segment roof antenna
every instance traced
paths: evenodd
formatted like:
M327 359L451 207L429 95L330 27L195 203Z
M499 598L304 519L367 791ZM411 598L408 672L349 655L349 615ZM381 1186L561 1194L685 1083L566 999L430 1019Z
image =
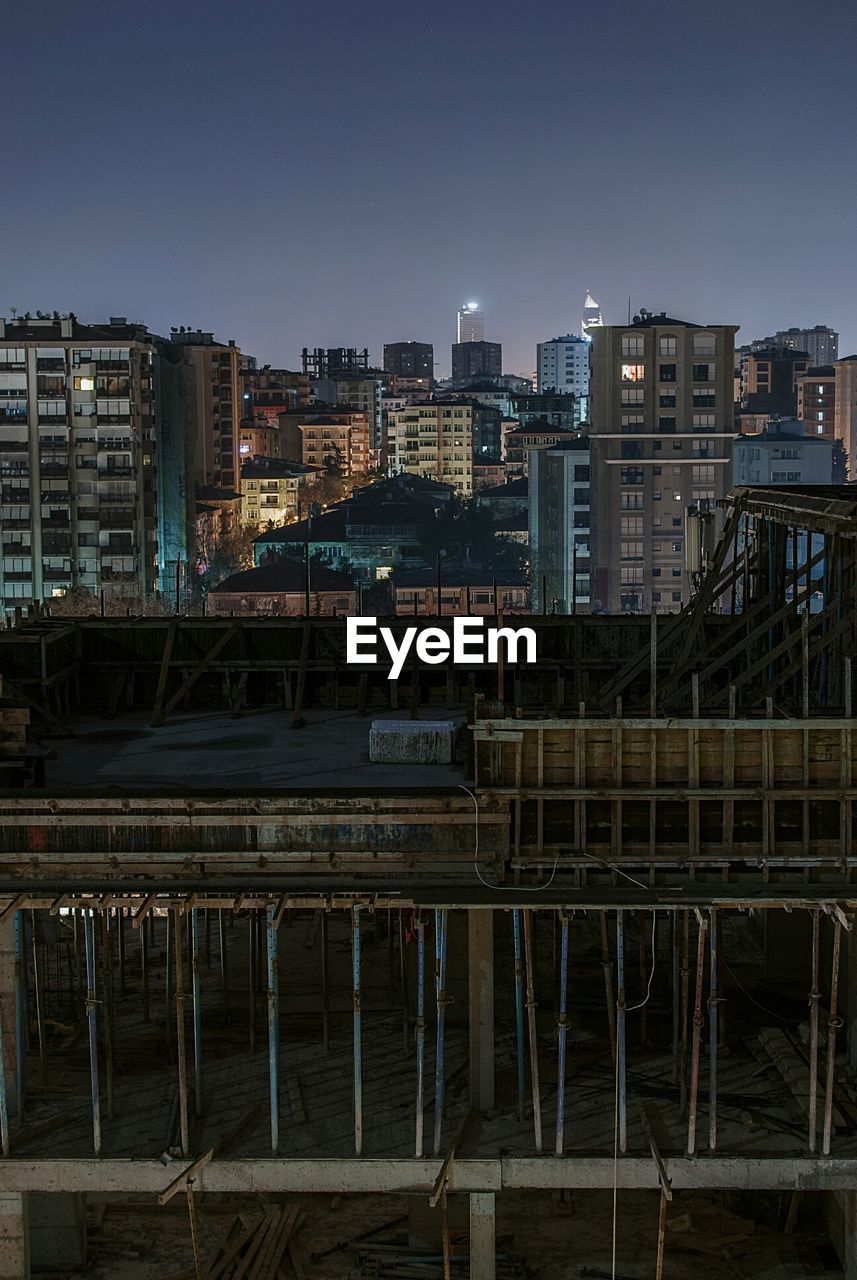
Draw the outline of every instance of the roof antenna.
M628 324L630 327L631 321L631 297L629 294L628 299Z

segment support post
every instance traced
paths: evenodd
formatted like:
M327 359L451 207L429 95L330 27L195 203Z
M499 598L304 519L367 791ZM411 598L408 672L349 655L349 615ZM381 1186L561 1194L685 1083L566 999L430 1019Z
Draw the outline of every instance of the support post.
M278 963L278 928L275 920L276 910L275 903L267 906L267 992L268 1014L269 1065L270 1119L271 1141L272 1154L277 1155L279 1148L279 986Z
M711 907L710 912L709 948L710 986L709 1011L709 1149L714 1152L717 1147L717 1085L718 1043L718 935L717 908Z
M522 935L520 908L512 911L513 923L514 969L515 1001L516 1049L517 1101L517 1114L520 1122L524 1117L525 1093L525 1052Z
M436 1046L434 1130L433 1151L434 1155L439 1155L442 1136L445 1078L445 1020L446 998L447 945L448 909L436 909L435 914L435 933L436 955L435 967L436 981Z
M178 1087L179 1103L180 1139L182 1156L186 1158L189 1154L189 1131L187 1085L186 1042L185 1038L183 950L182 935L182 917L180 908L175 908L173 933L174 945L175 991Z
M696 1137L700 1058L703 1020L702 1015L702 998L704 975L706 934L707 926L702 914L697 911L698 925L697 965L696 974L691 1063L690 1091L688 1117L687 1154L693 1156L696 1152Z
M362 1068L362 1025L361 994L360 907L355 907L352 912L352 966L353 988L353 1070L355 1155L361 1155L363 1148L363 1091Z
M417 1071L417 1086L415 1132L415 1155L420 1158L423 1154L423 1138L425 1071L425 985L426 974L425 951L425 918L419 914L416 919L417 941L417 1006L416 1029Z
M87 983L87 996L86 1001L89 1045L93 1128L93 1147L95 1155L100 1155L101 1144L100 1088L98 1058L96 971L93 912L85 909L83 913L85 940L85 952Z
M475 1112L490 1113L494 1106L494 976L493 909L471 909L467 912L468 926L469 1058L471 1107Z
M818 1059L819 1041L819 1005L820 999L819 974L820 912L817 908L812 911L811 989L809 998L810 1014L809 1081L808 1118L809 1123L808 1148L810 1153L815 1153L817 1138Z
M199 920L199 911L194 906L191 910L191 954L194 1060L195 1113L198 1117L202 1114L203 1100L202 1071L202 1030Z
M494 1280L496 1267L495 1193L471 1193L469 1200L470 1232L470 1280Z
M832 1131L832 1115L835 1072L836 1039L839 1022L837 1015L838 990L841 950L841 939L842 925L838 917L835 921L831 973L830 1004L828 1026L825 1105L822 1152L825 1156L830 1154Z
M556 1155L562 1155L564 1150L565 1091L566 1083L566 1058L568 1023L567 1014L569 939L569 921L566 912L560 912L560 928L559 991L557 1025L558 1029L557 1099L556 1110Z
M622 909L618 909L616 925L616 968L617 998L616 1009L617 1053L616 1068L617 1074L616 1097L618 1146L623 1154L627 1148L626 1051L626 1009L625 986L624 945L624 914Z
M528 909L524 911L523 920L525 969L526 977L526 999L532 1094L535 1149L540 1154L543 1148L538 1047L535 992L534 987L534 965L532 939L532 923L533 911Z

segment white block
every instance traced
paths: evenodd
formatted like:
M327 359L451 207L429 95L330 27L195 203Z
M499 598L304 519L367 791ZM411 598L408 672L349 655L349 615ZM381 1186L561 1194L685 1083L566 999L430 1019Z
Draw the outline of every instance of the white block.
M429 764L450 764L453 758L455 727L453 721L391 721L377 720L372 723L369 738L370 763Z

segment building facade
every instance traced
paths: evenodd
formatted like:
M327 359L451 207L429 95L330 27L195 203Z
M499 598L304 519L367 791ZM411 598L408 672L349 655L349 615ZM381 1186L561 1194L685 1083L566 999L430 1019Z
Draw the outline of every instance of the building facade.
M733 457L733 484L750 486L767 485L829 485L833 483L834 441L805 433L803 422L795 420L786 421L778 420L756 434L741 434L735 438Z
M0 598L4 612L80 588L105 597L134 598L154 590L158 582L157 508L155 482L154 342L146 327L115 318L102 325L81 325L74 316L0 321L0 527L1 532Z
M257 456L242 462L240 482L241 516L243 524L264 525L271 523L276 526L295 520L299 513L299 491L302 484L318 474L318 468L282 459Z
M534 612L562 613L590 612L590 522L591 488L590 454L588 442L581 438L533 451L529 464L529 535L532 601Z
M590 404L591 460L594 472L592 524L592 607L608 612L678 610L689 597L691 585L685 570L684 526L687 508L713 509L731 486L733 410L734 326L702 326L644 312L628 326L603 326L594 338Z
M590 345L584 338L567 335L537 344L537 394L549 393L570 394L585 402L589 392L589 361Z
M846 455L847 474L849 481L857 480L857 354L838 360L835 364L835 438L842 442Z
M434 375L433 344L414 341L384 344L383 371L398 378L425 380L430 386Z
M502 348L500 343L473 340L454 344L452 348L452 381L459 384L478 379L499 377L502 372Z
M302 441L302 461L307 465L321 467L332 467L344 476L351 477L363 476L369 471L369 446L370 430L369 415L365 412L334 412L315 415L300 426Z
M476 302L465 303L458 311L456 318L456 344L484 341L485 333L484 313Z
M768 419L773 417L794 418L797 411L797 380L814 363L806 352L783 346L765 346L744 354L741 364L741 414Z
M456 400L441 400L409 406L390 415L388 450L391 473L407 472L452 485L461 496L470 496L473 491L473 406Z
M828 326L818 325L808 329L794 327L779 331L775 334L752 343L752 349L767 347L779 347L803 352L807 354L812 365L818 366L832 364L838 357L839 334Z
M832 441L835 439L835 369L833 365L825 365L818 367L811 367L804 373L798 375L796 382L797 419L806 424L806 434Z

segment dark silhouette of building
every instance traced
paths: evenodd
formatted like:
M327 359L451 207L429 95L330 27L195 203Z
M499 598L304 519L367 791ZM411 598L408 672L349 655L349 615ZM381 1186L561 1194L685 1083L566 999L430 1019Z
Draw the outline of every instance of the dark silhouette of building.
M502 346L498 343L484 341L474 342L453 343L452 350L452 378L454 382L465 382L482 377L499 377L502 372Z
M384 344L383 371L396 377L432 380L433 376L433 344L413 341Z
M368 349L344 348L315 348L311 350L304 348L302 352L302 364L303 372L313 378L321 378L343 374L365 373L369 369Z

